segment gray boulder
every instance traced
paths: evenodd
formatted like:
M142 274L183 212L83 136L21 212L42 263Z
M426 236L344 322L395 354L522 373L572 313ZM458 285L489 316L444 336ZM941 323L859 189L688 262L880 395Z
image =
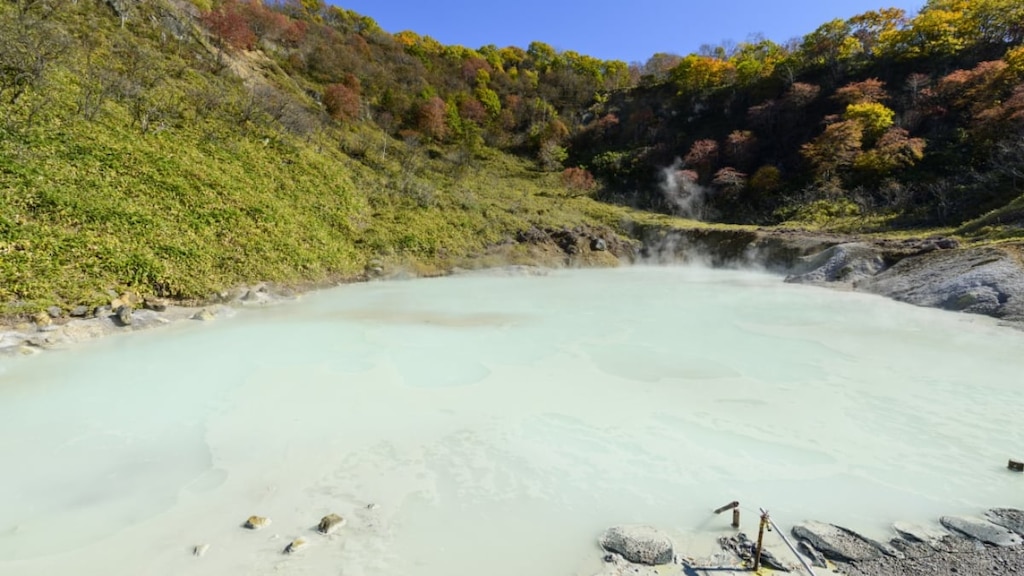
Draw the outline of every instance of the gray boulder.
M1001 547L1019 546L1023 541L1021 536L1004 527L980 518L953 516L944 516L939 520L944 527L979 541Z
M889 554L886 548L881 544L845 528L830 524L812 521L793 526L792 533L796 538L805 540L827 558L836 561L861 561L877 559Z
M906 258L874 277L858 282L856 288L920 306L935 307L949 310L988 315L1009 320L1024 320L1024 267L1018 257L1006 249L994 247L976 249L940 250Z
M52 318L57 319L59 318L64 314L61 308L57 306L51 306L46 309L47 314Z
M133 321L133 310L131 306L126 304L123 304L116 309L116 315L122 326L130 326Z
M989 510L985 513L985 517L988 521L1008 529L1024 537L1024 511L1016 509L1003 508Z
M672 540L663 532L653 527L644 525L625 525L610 528L603 533L599 540L601 547L610 552L618 553L628 561L639 564L658 565L672 563L674 556Z
M88 315L90 311L88 307L83 305L79 305L70 311L69 316L77 318L84 317Z
M885 268L885 261L876 248L864 243L848 243L837 245L815 254L800 258L787 278L786 282L794 283L817 284L840 282L850 283L874 276Z

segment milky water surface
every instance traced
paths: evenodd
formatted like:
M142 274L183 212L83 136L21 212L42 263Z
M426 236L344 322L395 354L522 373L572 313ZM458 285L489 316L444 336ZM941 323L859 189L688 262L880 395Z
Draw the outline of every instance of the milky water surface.
M1004 470L1007 457L1023 455L1024 334L979 318L916 308L875 297L783 284L778 278L746 272L657 267L555 272L542 278L493 274L347 286L270 309L241 311L233 317L111 338L59 352L0 362L0 574L21 576L73 573L77 576L270 574L567 575L592 573L600 563L594 539L608 525L629 522L655 523L695 548L727 529L728 519L709 514L719 504L741 500L746 530L756 530L754 510L766 506L780 525L821 518L883 538L892 520L933 521L943 513L976 513L989 506L1024 506L1020 477ZM327 538L311 531L320 517L333 511L350 519L346 527ZM271 517L273 525L256 533L239 527L251 513ZM311 543L297 555L283 556L280 549L298 535ZM192 546L211 544L204 558L191 557Z

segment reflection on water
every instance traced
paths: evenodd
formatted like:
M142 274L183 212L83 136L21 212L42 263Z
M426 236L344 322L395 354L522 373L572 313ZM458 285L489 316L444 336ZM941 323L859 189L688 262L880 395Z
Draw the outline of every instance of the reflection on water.
M763 275L678 268L564 271L540 277L485 275L347 286L275 308L245 311L233 318L119 337L36 358L3 360L0 380L0 573L22 575L405 574L588 574L599 558L593 543L603 527L622 522L657 523L687 543L716 536L728 527L709 510L737 498L750 510L766 505L781 524L813 518L839 522L880 537L892 520L922 521L996 505L1019 505L1019 480L1000 469L1024 442L1018 422L1023 335L981 319L909 307L873 297L790 285ZM326 539L310 531L321 516L334 512L349 518L346 528ZM252 513L271 517L272 527L256 533L237 528ZM279 554L285 543L298 536L310 538L310 547L294 557ZM211 546L201 561L189 553L200 542Z

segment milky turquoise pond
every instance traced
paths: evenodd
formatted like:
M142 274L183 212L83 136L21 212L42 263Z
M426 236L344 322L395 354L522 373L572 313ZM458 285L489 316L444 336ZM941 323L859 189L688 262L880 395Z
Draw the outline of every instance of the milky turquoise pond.
M1005 471L1008 457L1024 458L1024 334L983 318L923 309L870 296L785 284L778 277L749 272L673 267L559 271L540 276L497 273L343 286L271 308L242 310L209 323L185 322L150 332L123 335L35 357L0 360L0 574L12 576L226 575L589 575L601 567L595 538L609 525L632 522L655 524L696 548L728 530L728 519L709 512L733 499L742 502L745 530L756 532L756 507L766 507L781 526L812 519L836 522L881 538L892 521L932 522L943 514L973 514L993 506L1024 507L1023 477ZM347 526L327 538L310 531L322 515L335 512L349 519ZM270 527L254 533L239 526L252 513L272 518ZM287 557L280 550L297 535L309 538L309 548ZM193 545L211 545L204 558L191 556Z

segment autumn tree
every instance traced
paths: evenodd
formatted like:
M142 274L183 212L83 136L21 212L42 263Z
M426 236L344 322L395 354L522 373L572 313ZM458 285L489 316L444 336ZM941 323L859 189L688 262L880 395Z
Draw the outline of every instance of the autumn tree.
M725 159L734 165L742 167L749 166L756 156L756 151L758 143L757 139L753 132L745 130L735 130L727 136L723 149Z
M445 101L438 96L433 96L425 100L419 105L417 113L417 126L421 133L429 137L439 141L444 140L449 135L449 128L446 121L447 109L447 105Z
M255 48L257 38L240 6L233 0L225 3L217 9L206 13L202 15L202 21L206 26L222 43L233 48L249 50Z
M329 115L334 119L340 121L349 121L358 117L361 103L361 85L358 79L350 73L343 83L332 84L327 86L322 97L323 103Z
M715 58L693 55L689 55L681 60L670 72L670 76L681 94L700 95L731 83L735 76L735 67L732 63Z
M730 58L730 62L735 67L737 82L742 85L747 85L773 76L779 63L783 61L787 54L786 49L768 39L758 38L753 41L740 43Z
M594 177L588 170L578 167L569 167L564 170L561 175L562 184L569 190L570 195L577 196L588 195L597 189L597 183Z
M719 157L719 145L714 139L702 139L694 142L688 152L683 159L685 165L695 170L699 175L701 180L706 179L710 174Z
M867 172L875 176L884 176L897 169L912 166L923 158L926 144L922 138L911 138L906 130L898 128L890 128L879 138L874 148L870 149L856 158L854 162L854 168L863 172Z
M861 152L863 133L863 129L860 122L853 120L848 120L830 124L817 138L801 147L801 153L813 166L816 174L823 179L829 179L837 175L840 170L850 167Z
M716 172L712 180L712 184L730 196L734 196L745 188L747 181L747 174L744 173L731 167L725 167Z
M861 51L861 43L852 36L853 28L849 23L841 19L835 19L823 25L803 38L801 46L801 52L809 66L825 68L835 77L840 77L844 73L848 61Z
M776 166L766 165L757 169L749 179L748 184L748 188L752 191L760 195L770 195L782 189L783 183L782 173Z
M670 71L683 60L682 56L672 53L655 53L641 66L640 71L641 75L650 77L656 81L663 81L669 78Z
M878 103L882 102L888 99L888 94L885 88L885 83L875 78L871 78L863 81L850 83L835 91L833 98L846 105L855 104Z
M860 43L860 53L870 56L880 56L884 55L879 47L885 45L886 40L904 28L908 20L905 10L897 8L884 8L876 11L869 11L853 17L848 20L852 37Z
M872 142L883 134L894 122L895 112L880 103L874 102L867 102L848 105L843 115L844 121L857 123L861 128L864 138Z

